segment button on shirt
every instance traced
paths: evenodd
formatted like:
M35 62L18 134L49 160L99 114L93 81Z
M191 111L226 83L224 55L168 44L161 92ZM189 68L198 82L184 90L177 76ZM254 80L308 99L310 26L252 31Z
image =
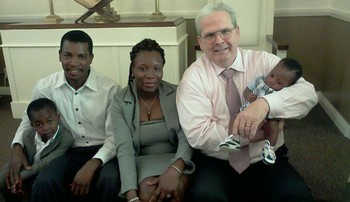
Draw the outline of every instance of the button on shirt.
M120 89L120 86L110 79L104 76L99 75L92 68L91 70L88 79L82 87L76 90L68 84L63 71L58 72L51 75L38 81L33 91L32 100L43 97L51 99L56 103L59 112L61 116L61 122L72 134L75 140L73 147L82 147L99 145L103 145L93 158L99 158L105 163L115 156L116 150L114 139L111 128L111 123L108 117L109 111L113 95ZM31 129L27 114L24 112L21 123L17 131L14 139L12 143L19 143L23 145L22 139L24 131Z
M225 81L219 74L225 69L210 62L208 57L204 55L192 64L185 72L179 85L177 93L177 105L180 122L182 127L191 146L202 151L201 152L209 156L221 159L228 160L228 153L218 151L218 146L227 136L230 117L225 98ZM269 118L301 118L307 115L307 114L317 102L318 100L315 90L312 84L301 78L292 86L288 87L269 95L263 96L268 102L270 107ZM235 72L233 79L238 89L242 103L244 103L243 90L258 76L263 75L267 75L280 60L277 56L263 51L243 50L238 48L236 59L229 68L233 68ZM264 143L265 142L261 141L256 143L251 143L249 149L251 163L261 160L260 154ZM277 141L276 148L280 147L284 143L283 132L281 132Z
M46 143L42 141L42 139L40 135L36 132L34 140L35 148L36 148L36 152L34 158L34 162L36 162L40 161L41 157L41 154L44 149L55 139L59 130L59 125L58 128L55 133L53 137L46 141Z

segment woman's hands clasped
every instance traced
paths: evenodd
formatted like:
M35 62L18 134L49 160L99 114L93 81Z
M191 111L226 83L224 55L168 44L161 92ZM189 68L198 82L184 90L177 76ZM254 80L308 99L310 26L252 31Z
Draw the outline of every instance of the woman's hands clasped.
M153 186L157 186L156 190L153 193L149 201L152 202L158 202L167 201L180 202L182 197L180 193L184 190L178 190L182 187L180 186L181 182L181 176L175 169L169 168L167 171L160 176L153 179L147 182L148 185Z
M140 201L147 202L147 201L152 202L179 202L184 201L185 188L188 186L188 177L179 172L176 168L169 167L162 175L155 177L149 177L143 180L140 184L139 189L139 193Z

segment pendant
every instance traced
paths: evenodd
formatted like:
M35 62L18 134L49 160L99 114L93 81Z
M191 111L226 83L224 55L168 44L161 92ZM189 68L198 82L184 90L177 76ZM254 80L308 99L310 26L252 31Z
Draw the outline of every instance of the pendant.
M148 120L151 120L151 113L150 108L147 112L148 116Z

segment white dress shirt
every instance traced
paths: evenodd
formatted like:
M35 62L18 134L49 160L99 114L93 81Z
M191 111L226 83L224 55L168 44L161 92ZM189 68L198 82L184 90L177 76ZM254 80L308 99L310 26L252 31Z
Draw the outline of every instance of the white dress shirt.
M51 99L56 103L59 112L61 116L61 121L64 127L71 132L75 140L73 146L74 147L84 147L98 145L103 145L95 155L93 158L97 158L102 160L103 164L115 156L116 150L114 139L112 132L110 119L108 119L109 111L113 95L121 88L114 81L104 76L98 75L91 67L91 70L88 79L82 87L76 90L68 84L63 71L58 72L51 75L38 81L33 91L32 96L32 100L44 97ZM21 123L16 133L12 144L17 143L23 145L22 138L24 131L31 130L30 123L26 112L24 112Z
M41 154L44 149L55 139L59 130L59 125L58 127L53 137L52 137L45 142L42 141L42 137L36 132L34 139L35 149L36 147L36 152L34 158L34 162L36 162L40 161L41 157Z
M225 82L219 74L225 69L217 66L210 62L208 57L205 55L192 64L185 72L179 85L177 93L177 106L181 125L191 146L199 150L206 155L221 159L228 159L228 152L219 152L218 146L228 135L228 128L230 117L228 108L226 103L225 88ZM317 102L318 100L315 90L312 84L301 78L293 86L287 87L275 93L263 96L268 102L270 107L269 118L301 118L307 115L307 114ZM246 50L238 49L237 56L234 62L231 66L235 71L233 78L241 98L241 103L245 103L243 93L248 84L254 80L258 75L267 75L280 60L277 56L263 51ZM250 143L249 147L251 164L262 159L260 156L264 143L264 141L254 143ZM283 132L281 132L275 147L276 149L284 143Z

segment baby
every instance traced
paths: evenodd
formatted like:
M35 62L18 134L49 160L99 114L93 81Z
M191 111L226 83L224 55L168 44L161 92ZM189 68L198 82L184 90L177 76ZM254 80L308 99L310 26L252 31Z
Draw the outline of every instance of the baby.
M260 76L256 78L253 82L248 85L244 92L244 96L247 101L241 106L240 111L241 111L248 107L250 103L254 101L258 98L265 95L278 91L285 87L293 85L302 75L302 68L300 64L295 60L290 58L283 58L279 62L271 71L267 76ZM268 119L262 127L264 133L263 137L259 136L254 138L249 141L253 142L258 141L265 139L265 144L263 148L262 155L262 159L265 164L271 165L275 163L276 157L273 149L277 141L278 135L281 131L283 127L280 127L280 119ZM234 137L232 134L219 144L219 150L224 151L231 152L240 150L240 146L239 137Z

